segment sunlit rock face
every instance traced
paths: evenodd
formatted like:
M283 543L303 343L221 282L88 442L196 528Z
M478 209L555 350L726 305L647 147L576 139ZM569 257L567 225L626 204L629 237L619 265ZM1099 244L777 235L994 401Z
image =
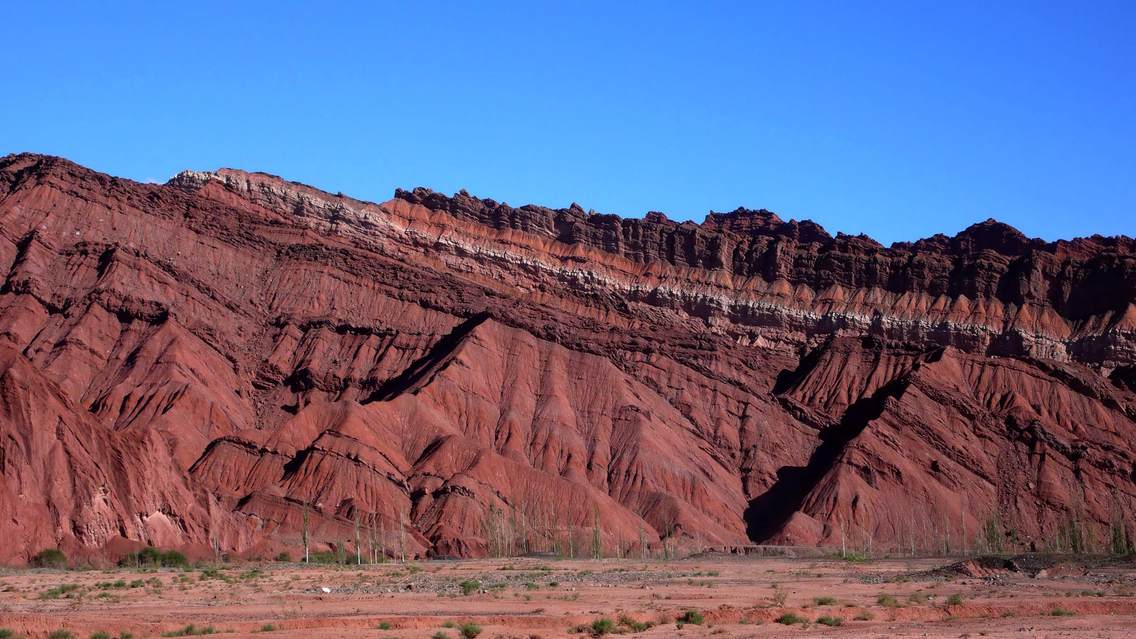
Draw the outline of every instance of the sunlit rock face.
M756 209L711 214L699 225L652 213L641 219L503 203L415 188L375 205L259 173L186 171L161 186L113 178L57 158L16 154L0 161L0 506L0 562L22 563L39 549L57 545L78 556L106 557L147 543L201 553L267 555L298 546L304 521L317 547L373 544L391 554L461 556L553 550L586 554L597 535L605 553L632 552L642 546L733 546L756 542L937 549L992 543L1042 548L1067 542L1071 529L1101 543L1136 510L1136 248L1129 238L1092 237L1046 244L995 221L891 248Z

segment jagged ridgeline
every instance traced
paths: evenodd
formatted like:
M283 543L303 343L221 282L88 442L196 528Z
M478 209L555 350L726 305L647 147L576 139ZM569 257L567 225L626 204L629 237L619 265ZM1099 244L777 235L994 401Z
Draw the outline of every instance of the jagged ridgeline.
M163 186L102 175L59 158L13 154L0 162L0 475L0 561L19 564L56 545L69 557L135 557L147 545L194 555L226 553L265 557L305 552L360 558L504 554L657 555L775 543L923 552L964 549L1102 549L1130 545L1136 497L1136 242L1123 237L1044 242L990 220L957 234L884 247L864 236L830 235L817 225L744 208L680 224L654 212L641 219L503 203L418 189L374 205L262 174L230 170L182 173Z

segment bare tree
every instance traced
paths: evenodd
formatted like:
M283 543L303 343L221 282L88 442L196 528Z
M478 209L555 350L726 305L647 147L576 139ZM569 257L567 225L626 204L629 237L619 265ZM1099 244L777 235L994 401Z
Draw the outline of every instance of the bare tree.
M305 564L310 563L309 544L309 509L307 504L305 503L303 507L302 518L302 542L304 550L304 560Z
M354 514L354 543L357 561L357 565L361 565L361 552L359 528L360 527L359 512L356 506Z
M407 522L405 512L400 510L399 515L400 519L399 534L399 544L401 561L405 563L407 559L406 548L406 542L405 535Z

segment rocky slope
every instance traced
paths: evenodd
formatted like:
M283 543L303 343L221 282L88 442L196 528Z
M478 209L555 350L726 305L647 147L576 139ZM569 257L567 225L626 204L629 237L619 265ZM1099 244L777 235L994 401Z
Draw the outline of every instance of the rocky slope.
M0 503L0 562L21 563L43 547L58 545L76 555L107 556L144 544L262 556L297 547L305 521L318 547L362 546L389 554L450 555L543 551L589 553L596 533L605 553L770 542L932 550L984 545L1052 547L1096 543L1136 521L1136 250L1133 239L1093 237L1045 244L991 220L959 233L886 248L865 237L831 236L812 222L784 222L771 212L740 209L681 224L653 212L641 220L505 203L415 189L380 205L362 202L270 176L233 170L182 173L164 185L141 184L100 174L62 159L24 154L0 159Z

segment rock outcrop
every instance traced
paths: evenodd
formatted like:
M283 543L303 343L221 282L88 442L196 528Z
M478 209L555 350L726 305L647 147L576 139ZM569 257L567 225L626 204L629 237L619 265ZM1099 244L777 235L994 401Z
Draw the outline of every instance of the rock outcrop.
M888 247L759 210L712 213L699 225L652 213L641 219L503 203L415 188L377 205L244 171L184 172L161 186L102 175L59 158L22 154L0 159L0 508L1 562L20 563L48 545L93 558L145 544L261 556L297 547L304 526L318 546L424 556L550 551L590 553L597 537L605 553L637 552L644 545L728 546L764 542L933 550L982 544L1023 548L1102 543L1136 521L1136 241L1122 236L1044 243L989 219L962 232Z

